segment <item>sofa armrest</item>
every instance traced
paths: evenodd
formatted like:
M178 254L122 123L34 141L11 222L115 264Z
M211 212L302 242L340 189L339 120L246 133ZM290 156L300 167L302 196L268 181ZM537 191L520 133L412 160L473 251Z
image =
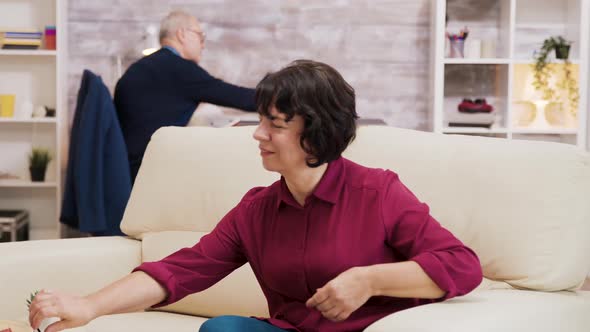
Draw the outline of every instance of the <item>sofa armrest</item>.
M28 316L26 300L31 292L44 288L58 290L73 294L86 295L126 275L141 262L141 242L123 237L101 237L93 238L31 241L8 243L0 243L0 312L3 319L26 320Z
M559 292L553 293L517 290L490 290L488 291L477 291L466 296L452 299L445 302L425 305L398 312L385 317L369 326L365 331L370 332L413 331L427 332L452 331L456 332L479 331L533 331L537 332L546 331L559 331L580 332L587 331L590 324L590 292Z

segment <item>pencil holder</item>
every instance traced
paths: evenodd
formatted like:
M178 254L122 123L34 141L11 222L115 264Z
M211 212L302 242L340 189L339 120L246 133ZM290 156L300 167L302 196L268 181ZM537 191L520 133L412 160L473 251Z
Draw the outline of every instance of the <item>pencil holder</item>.
M465 40L463 39L450 39L450 57L453 58L463 58L464 56L464 44Z

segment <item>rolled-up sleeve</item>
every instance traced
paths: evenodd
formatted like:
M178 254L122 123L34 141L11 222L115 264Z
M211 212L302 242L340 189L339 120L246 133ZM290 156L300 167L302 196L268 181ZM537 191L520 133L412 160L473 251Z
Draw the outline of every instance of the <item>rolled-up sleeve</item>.
M479 260L475 252L466 246L449 231L443 227L430 215L428 206L418 200L393 172L387 190L383 193L382 202L382 213L389 244L395 251L409 260L416 261L425 272L445 293L441 300L467 294L479 285L482 280L482 271Z
M247 262L246 258L243 252L239 236L236 231L235 224L243 212L241 205L238 205L223 218L212 232L202 237L195 246L182 249L157 262L146 262L137 267L133 271L143 271L159 283L167 292L167 296L164 301L155 305L154 308L170 304L180 300L190 294L207 289Z

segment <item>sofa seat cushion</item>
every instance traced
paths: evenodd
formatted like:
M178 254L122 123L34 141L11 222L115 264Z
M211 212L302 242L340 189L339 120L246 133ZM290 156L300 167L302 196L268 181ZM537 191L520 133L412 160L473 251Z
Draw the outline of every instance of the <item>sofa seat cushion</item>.
M74 332L127 332L131 331L154 332L172 331L177 332L197 332L202 323L207 320L207 318L177 314L158 312L138 312L103 316L91 321L88 325L74 329L64 330Z

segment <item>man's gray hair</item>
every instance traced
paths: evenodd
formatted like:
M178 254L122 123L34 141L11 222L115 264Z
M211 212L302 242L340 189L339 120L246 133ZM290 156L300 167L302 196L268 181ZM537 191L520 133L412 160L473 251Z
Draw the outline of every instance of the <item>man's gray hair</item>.
M162 19L160 26L159 38L160 44L165 38L172 37L177 30L181 28L186 28L190 26L190 20L194 17L186 11L180 10L175 10L170 12L166 17Z

